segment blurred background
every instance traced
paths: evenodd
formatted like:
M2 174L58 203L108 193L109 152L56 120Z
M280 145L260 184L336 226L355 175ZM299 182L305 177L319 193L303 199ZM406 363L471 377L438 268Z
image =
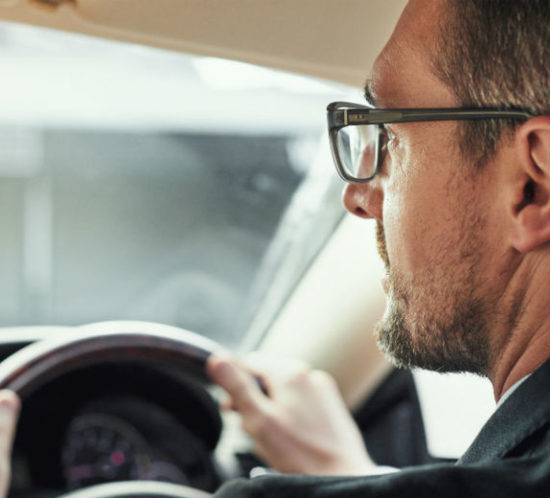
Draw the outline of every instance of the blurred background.
M0 302L0 326L41 325L76 325L100 320L135 319L155 321L187 328L233 346L238 344L260 310L264 309L263 325L274 314L343 214L338 193L341 187L328 159L315 167L319 149L325 155L325 104L350 94L349 88L239 63L185 55L14 24L0 23L0 234L0 273L3 287Z

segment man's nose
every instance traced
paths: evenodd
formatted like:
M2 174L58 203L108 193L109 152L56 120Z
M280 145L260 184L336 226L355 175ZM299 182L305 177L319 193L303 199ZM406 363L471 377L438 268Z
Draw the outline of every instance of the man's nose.
M343 193L343 203L345 208L351 213L362 218L373 218L382 223L382 216L383 194L382 190L378 184L377 178L370 182L361 184L354 184L350 183L345 186Z

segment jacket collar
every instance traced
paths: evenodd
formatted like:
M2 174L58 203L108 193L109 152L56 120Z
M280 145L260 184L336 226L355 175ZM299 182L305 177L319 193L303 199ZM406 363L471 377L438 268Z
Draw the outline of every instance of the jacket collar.
M550 360L548 360L519 386L504 402L487 422L466 452L458 462L460 464L480 463L503 458L535 431L550 421L550 398L547 394L550 386Z

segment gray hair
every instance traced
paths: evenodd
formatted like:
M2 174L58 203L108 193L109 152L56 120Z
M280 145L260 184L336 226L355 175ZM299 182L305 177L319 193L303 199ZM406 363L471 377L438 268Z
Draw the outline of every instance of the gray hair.
M455 94L461 106L516 107L526 109L537 115L550 114L550 0L443 0L437 48L433 61L434 72ZM481 166L494 155L497 145L504 134L513 132L518 122L498 120L461 122L461 134L460 147L464 156L470 158L477 166Z

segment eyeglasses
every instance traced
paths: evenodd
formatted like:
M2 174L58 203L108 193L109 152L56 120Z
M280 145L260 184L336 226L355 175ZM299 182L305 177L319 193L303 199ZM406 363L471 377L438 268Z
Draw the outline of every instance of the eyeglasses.
M332 153L338 173L344 181L352 183L367 183L376 177L381 168L385 158L388 135L384 125L390 123L402 123L436 121L494 119L527 120L535 116L531 113L522 109L474 108L407 109L379 109L369 106L343 102L335 102L328 105L327 110L328 127Z

